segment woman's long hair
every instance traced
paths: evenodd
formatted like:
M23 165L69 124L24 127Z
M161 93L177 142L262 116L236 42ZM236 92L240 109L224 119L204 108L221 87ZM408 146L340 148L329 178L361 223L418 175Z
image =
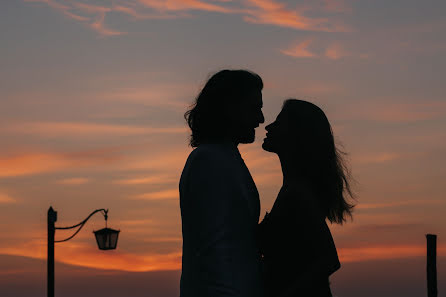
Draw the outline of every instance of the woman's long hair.
M291 131L297 136L296 145L300 169L316 191L320 205L331 223L336 223L341 224L346 221L347 216L351 218L354 205L348 201L348 197L354 200L354 195L351 188L351 179L350 174L343 157L345 153L341 151L336 147L331 126L324 112L318 107L310 102L294 99L289 99L284 102L283 108L283 112L287 112Z
M191 130L190 143L191 147L196 147L204 142L216 140L224 138L233 129L227 121L229 114L253 91L261 91L263 87L263 82L259 75L246 70L222 70L213 75L207 82L197 97L194 103L184 116Z

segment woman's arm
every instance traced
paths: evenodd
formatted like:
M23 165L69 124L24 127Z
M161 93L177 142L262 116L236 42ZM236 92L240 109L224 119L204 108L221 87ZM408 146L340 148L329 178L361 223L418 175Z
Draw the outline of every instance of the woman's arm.
M320 280L326 278L335 271L340 268L340 264L337 255L335 246L329 229L316 203L307 196L302 196L295 210L300 207L298 224L293 224L289 221L289 225L292 229L288 232L299 232L295 236L300 236L299 244L303 246L303 254L298 256L307 258L301 263L306 263L299 274L282 292L279 296L282 297L294 296L303 290L307 290L314 284L318 284Z
M320 279L321 275L326 275L326 270L324 267L324 261L322 257L316 259L314 263L310 266L308 270L304 272L296 278L296 280L286 287L278 297L294 297L299 294L302 290L308 290L308 284L312 283L319 279Z

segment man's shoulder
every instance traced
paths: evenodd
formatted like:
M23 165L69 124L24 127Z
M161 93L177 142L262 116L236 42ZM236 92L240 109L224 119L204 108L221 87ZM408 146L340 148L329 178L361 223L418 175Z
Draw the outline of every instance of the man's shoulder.
M231 145L227 144L201 144L190 153L190 159L196 163L208 163L212 164L225 162L229 162L232 160L237 160L237 154L238 152L235 146L231 147Z

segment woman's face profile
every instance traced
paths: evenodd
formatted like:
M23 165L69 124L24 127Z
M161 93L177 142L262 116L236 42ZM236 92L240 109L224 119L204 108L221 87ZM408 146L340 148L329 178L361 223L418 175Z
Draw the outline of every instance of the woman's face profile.
M267 132L262 147L266 151L276 153L280 153L285 151L291 148L293 140L296 136L295 134L293 138L290 128L289 113L286 109L282 109L274 122L266 126L265 128Z

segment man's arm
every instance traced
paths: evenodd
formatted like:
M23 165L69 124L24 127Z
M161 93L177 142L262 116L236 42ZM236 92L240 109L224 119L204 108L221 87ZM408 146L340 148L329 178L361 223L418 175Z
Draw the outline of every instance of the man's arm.
M193 208L189 214L195 217L191 218L194 222L192 232L195 232L195 253L201 273L199 277L204 296L220 297L227 296L236 296L233 286L232 274L234 273L231 245L231 237L236 227L236 216L234 216L234 178L226 161L209 153L197 156L191 168L188 189L189 206Z

